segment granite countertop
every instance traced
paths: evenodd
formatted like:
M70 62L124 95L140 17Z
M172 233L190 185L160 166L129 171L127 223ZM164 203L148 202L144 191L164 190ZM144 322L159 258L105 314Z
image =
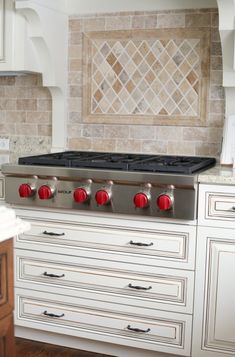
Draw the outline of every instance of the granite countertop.
M226 166L216 165L216 166L205 171L198 175L198 180L200 183L217 184L235 185L235 169L231 166Z

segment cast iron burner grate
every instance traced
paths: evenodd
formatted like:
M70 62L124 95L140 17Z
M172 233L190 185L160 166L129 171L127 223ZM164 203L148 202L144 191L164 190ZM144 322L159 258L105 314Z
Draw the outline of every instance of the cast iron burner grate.
M108 170L137 171L154 172L171 173L192 174L201 170L214 166L216 162L215 158L203 157L181 156L159 155L130 154L120 153L106 153L96 152L74 151L68 151L60 153L56 153L32 156L19 158L18 164L23 165L60 166L64 167L81 168L88 168L104 170Z

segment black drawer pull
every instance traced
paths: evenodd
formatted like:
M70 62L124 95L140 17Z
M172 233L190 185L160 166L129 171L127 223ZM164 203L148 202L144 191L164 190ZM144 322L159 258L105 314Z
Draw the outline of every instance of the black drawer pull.
M135 242L132 241L132 239L129 243L130 245L143 246L147 246L145 247L149 246L153 246L154 243L152 242L148 244L147 243Z
M235 211L235 206L232 206L232 211Z
M131 331L143 333L147 333L151 331L151 329L149 328L146 330L141 329L137 328L133 328L129 325L128 324L127 329Z
M43 315L51 317L60 318L64 316L64 314L58 315L51 313L47 313L49 312L45 311L44 310Z
M63 236L66 234L64 233L60 233L50 232L44 231L41 233L46 235L53 236Z
M46 272L44 272L43 275L47 277L57 278L61 278L65 276L65 274L58 275L54 274L50 274Z
M152 289L152 286L146 287L139 286L135 286L130 283L128 285L129 288L140 290L148 290Z

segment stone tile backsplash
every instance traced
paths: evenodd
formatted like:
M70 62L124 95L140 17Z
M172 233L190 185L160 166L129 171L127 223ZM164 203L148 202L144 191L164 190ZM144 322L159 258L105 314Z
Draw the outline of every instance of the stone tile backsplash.
M218 9L203 9L201 10L185 10L153 12L133 12L71 16L69 20L69 30L68 49L69 53L68 76L68 150L86 150L164 154L201 155L219 156L220 152L225 109L224 96L222 84L222 60L220 40L218 28ZM33 75L0 77L0 137L10 138L11 161L16 161L19 156L49 152L51 147L51 120L52 102L49 90L43 87L41 75ZM162 45L165 52L171 44L179 52L184 44L190 47L188 58L194 72L194 82L186 79L186 69L175 71L175 83L172 88L175 93L174 109L170 104L171 96L170 89L164 92L161 87L171 80L170 69L167 75L160 80L159 73L151 68L150 50L145 52L147 47L150 49L154 42L156 46ZM118 68L109 56L116 46L112 36L122 33L121 44L125 49L122 60L125 75L120 71L116 78L116 84L107 76L110 91L102 86L101 81L97 80L99 68L102 62L109 61L114 71L119 72ZM134 62L134 55L127 55L126 50L128 44L139 48L136 32L145 46L141 55L142 65ZM211 36L209 45L210 53L205 53L203 58L197 42L204 36ZM130 75L133 62L142 77L149 77L149 82L137 82ZM84 35L89 41L90 50L96 44L96 50L87 63L83 39ZM171 35L162 44L159 38L151 39L146 34L164 34L164 31ZM101 53L105 44L109 45L110 53L95 62L95 56ZM87 107L89 94L97 100L90 107L91 118L87 120ZM137 116L135 110L139 103L137 99L146 90L146 101L139 106L139 112ZM175 57L176 65L181 66L187 54ZM159 81L158 96L153 96L154 88L153 81ZM177 93L177 79L184 77L181 89ZM201 83L202 63L208 71ZM159 62L162 67L163 75L168 62L163 59ZM121 91L119 82L125 81L123 94ZM199 89L189 94L195 84L197 83ZM199 33L201 37L192 37L192 33ZM169 56L169 60L174 67L173 56ZM124 37L128 33L132 35L132 39ZM121 106L114 102L119 99ZM187 82L188 90L183 88ZM129 95L127 104L125 95ZM93 60L93 67L88 67ZM105 99L103 104L100 96ZM175 38L175 34L181 35ZM103 79L106 75L104 70ZM138 91L134 94L137 87Z
M203 9L201 10L184 10L153 12L140 12L86 15L70 17L69 26L70 31L69 44L69 84L68 149L153 153L158 154L206 155L220 156L222 133L224 118L224 94L222 84L222 62L221 47L218 26L218 9ZM163 57L158 63L162 70L157 71L157 62L154 70L151 66L150 49L154 46L158 47L160 43L169 60ZM199 43L203 36L210 38L203 58ZM192 67L194 80L186 77L190 73L184 64ZM175 49L174 55L167 54L167 49L171 44ZM138 95L143 97L145 93L145 102L138 107ZM139 81L133 75L133 67L140 72ZM146 79L148 72L150 81L145 86L141 77ZM121 61L114 60L115 50ZM168 91L163 87L169 80ZM159 87L151 85L155 81L159 83ZM177 77L182 87L177 87ZM151 96L156 90L159 95ZM156 63L156 51L153 55ZM134 58L137 52L140 58ZM166 40L161 43L161 36ZM131 94L137 89L139 93ZM132 45L134 52L129 51ZM173 86L169 85L173 78ZM170 104L174 96L175 101ZM135 112L137 106L139 113ZM203 77L205 82L200 82Z
M42 87L41 76L36 74L34 75L0 77L0 138L9 138L10 142L10 158L11 162L15 162L19 156L34 154L41 152L45 153L50 151L51 143L51 96L49 90L46 88Z

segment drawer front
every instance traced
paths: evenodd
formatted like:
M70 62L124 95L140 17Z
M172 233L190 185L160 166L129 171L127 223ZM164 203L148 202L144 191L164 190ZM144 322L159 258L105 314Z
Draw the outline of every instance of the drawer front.
M16 246L35 250L46 251L56 251L57 253L73 255L81 255L103 259L130 262L140 264L174 267L179 267L179 262L182 268L194 269L195 243L195 227L188 226L159 224L159 229L153 230L148 229L138 230L130 229L122 227L117 228L109 227L99 227L91 225L77 224L76 226L32 221L32 229L28 232L19 236L16 242Z
M28 290L16 289L16 302L17 307L16 322L17 326L31 327L48 331L68 334L72 336L78 336L82 338L89 338L102 341L151 350L173 353L189 356L190 352L191 336L191 316L175 314L171 315L157 310L149 316L139 315L130 311L124 314L112 310L112 304L106 304L98 303L88 299L84 300L79 298L67 298L65 303L64 297L49 294L45 294Z
M138 271L129 264L121 264L117 267L117 263L107 262L103 262L96 259L83 258L79 257L66 257L61 255L55 254L40 253L31 251L23 251L20 249L15 249L16 259L15 285L19 287L23 287L48 291L48 289L53 292L63 289L60 293L64 294L68 294L68 288L71 289L69 295L76 296L82 292L84 296L95 295L97 299L109 301L111 293L113 303L121 304L125 304L155 309L161 308L179 312L192 313L194 278L194 273L190 271L180 271L164 268L150 269L140 266Z
M219 185L215 186L207 185L201 185L199 192L199 200L204 203L199 205L199 223L201 224L208 225L212 224L216 226L224 227L229 228L227 227L235 228L235 191L234 187L230 186L223 186Z

